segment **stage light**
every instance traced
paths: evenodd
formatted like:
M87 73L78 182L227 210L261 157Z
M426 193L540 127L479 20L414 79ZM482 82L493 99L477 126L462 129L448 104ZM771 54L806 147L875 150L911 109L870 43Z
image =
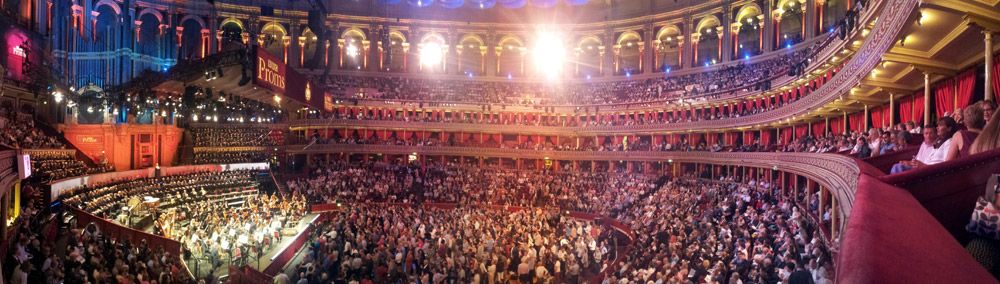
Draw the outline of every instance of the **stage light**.
M280 104L281 100L281 97L277 95L276 96L275 94L274 99L275 102Z
M534 50L534 56L536 67L539 71L543 73L550 79L556 77L561 71L565 55L565 49L562 42L561 37L551 34L541 34L537 45Z
M434 66L440 64L442 57L442 48L440 44L435 42L432 42L427 44L421 49L420 54L422 63L426 66Z
M353 45L349 45L346 50L346 54L349 56L354 57L358 55L359 55L359 51L357 47Z
M586 75L586 77L588 80L591 79L591 75L587 74L589 75Z
M56 103L58 103L62 101L63 99L63 95L62 93L57 91L54 95L53 98Z

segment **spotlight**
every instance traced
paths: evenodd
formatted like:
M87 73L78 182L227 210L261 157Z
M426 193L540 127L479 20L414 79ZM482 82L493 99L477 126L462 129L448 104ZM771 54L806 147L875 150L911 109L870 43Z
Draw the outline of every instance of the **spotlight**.
M420 54L422 63L426 66L433 66L438 64L441 62L442 54L442 48L440 44L435 42L431 42L426 45L421 49Z
M534 56L536 67L550 79L551 79L558 75L561 71L565 54L565 49L561 41L561 37L553 34L541 34L539 38L538 44L535 48L534 52Z

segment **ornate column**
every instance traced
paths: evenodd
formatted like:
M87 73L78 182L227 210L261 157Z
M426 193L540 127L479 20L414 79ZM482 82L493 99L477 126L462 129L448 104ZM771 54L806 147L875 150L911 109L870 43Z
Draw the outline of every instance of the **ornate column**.
M931 102L930 79L930 73L925 71L924 74L924 112L923 125L927 125L930 121L930 115L932 111L930 100Z
M654 29L651 23L644 24L644 37L643 42L646 43L640 45L641 52L644 56L642 62L640 63L642 72L646 74L652 73L655 64L653 59L656 55L656 48L654 48L653 40L654 34Z
M298 36L298 48L299 52L298 53L300 58L299 65L300 67L304 65L304 50L305 50L304 46L306 42L307 38L304 36L299 35L301 36Z
M601 70L602 76L606 77L613 76L615 72L613 69L615 65L614 64L614 55L613 51L615 42L614 33L610 28L611 27L606 27L604 31L603 40L603 50L600 50L601 58ZM608 51L612 51L612 54L608 54Z
M691 63L692 61L692 66L697 66L699 65L698 58L698 43L700 39L701 33L696 32L691 34L692 40L691 46L692 52Z
M812 37L814 29L814 23L815 25L814 16L815 11L811 12L815 6L806 2L809 0L799 0L801 10L803 14L802 21L802 27L801 34L804 41L807 38Z
M487 29L485 42L482 50L484 57L484 67L486 71L485 75L490 76L498 76L498 66L497 47L496 30L494 26L491 26Z
M178 58L182 58L184 47L182 44L182 39L184 27L180 26L176 26L178 27L175 27L175 31L177 42L177 50Z
M869 106L866 104L864 104L864 108L863 119L861 128L865 130L866 133L868 130L869 120L870 122Z
M765 37L765 24L768 22L765 22L765 14L761 14L756 16L758 20L759 26L758 31L759 29L759 36L758 40L759 46L759 52L762 53L766 50L764 49Z
M210 34L211 34L209 29L202 29L201 32L202 43L200 49L201 58L202 58L206 57L210 49Z
M774 26L774 41L775 45L771 48L773 50L777 49L780 45L781 36L780 27L781 17L785 10L779 8L772 11L772 15Z
M731 54L732 59L736 59L740 58L739 53L740 44L739 43L738 36L740 29L743 24L738 21L736 21L730 25L730 40L732 47L733 52Z
M815 29L820 31L821 34L826 32L822 29L824 25L824 11L825 5L827 0L813 0L815 4L815 17L816 22Z
M993 38L992 40L993 31L983 30L984 35L985 47L985 85L984 90L985 100L993 100L994 98L992 86L994 81L997 80L994 76L995 68L994 64L993 51Z
M723 44L724 34L725 28L722 26L718 26L714 29L716 29L716 33L718 38L718 47L717 51L718 54L717 59L718 57L720 63L724 61L723 54Z
M288 52L288 48L291 42L291 37L287 35L284 35L283 37L282 35L283 53L284 64L288 64L288 59L289 55Z

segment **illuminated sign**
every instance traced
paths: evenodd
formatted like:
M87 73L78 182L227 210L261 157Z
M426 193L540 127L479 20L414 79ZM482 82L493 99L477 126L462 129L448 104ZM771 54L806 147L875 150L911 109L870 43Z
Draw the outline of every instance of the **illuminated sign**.
M12 54L13 54L20 57L26 57L26 54L23 48L19 46L13 46L12 49Z
M255 79L256 83L277 92L284 93L285 91L286 77L286 67L284 63L276 58L270 55L262 49L257 50L256 74Z
M78 142L81 143L100 143L100 138L95 136L78 136Z
M24 154L26 155L18 155L18 174L20 179L25 179L31 176L32 172L31 164L30 155Z
M324 94L323 109L327 112L333 112L334 106L333 95L329 93L324 92Z

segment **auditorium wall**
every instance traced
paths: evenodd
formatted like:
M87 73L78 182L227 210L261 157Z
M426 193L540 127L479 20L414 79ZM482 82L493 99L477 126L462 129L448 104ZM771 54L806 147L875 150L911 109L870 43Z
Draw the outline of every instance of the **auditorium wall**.
M176 156L178 152L179 144L183 134L183 130L172 125L107 124L93 125L67 124L63 130L66 139L84 154L97 163L101 163L104 159L117 171L146 168L155 166L168 167L178 163Z

